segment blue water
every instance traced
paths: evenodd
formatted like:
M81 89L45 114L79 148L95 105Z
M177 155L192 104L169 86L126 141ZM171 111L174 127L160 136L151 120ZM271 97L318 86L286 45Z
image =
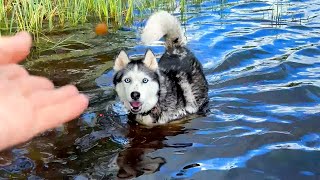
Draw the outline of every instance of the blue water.
M188 46L202 63L209 83L210 111L207 117L201 117L175 124L149 129L134 125L128 126L124 111L113 92L107 91L103 97L109 95L103 103L92 103L90 108L80 119L69 126L68 133L46 134L19 148L14 149L10 152L14 158L10 163L1 166L3 177L20 174L24 177L58 179L63 177L73 179L115 179L115 177L145 179L320 179L320 2L316 0L303 1L295 0L243 0L217 1L203 1L200 5L188 5L186 14L174 13L177 17L186 19L183 24L188 41ZM147 47L140 45L138 34L143 22L136 22L134 27L123 29L123 31L132 31L132 38L136 38L137 45L127 50L131 56L142 56ZM111 70L96 79L98 89L110 87L112 74ZM159 57L164 50L162 45L156 45L151 48ZM107 110L103 109L107 104Z

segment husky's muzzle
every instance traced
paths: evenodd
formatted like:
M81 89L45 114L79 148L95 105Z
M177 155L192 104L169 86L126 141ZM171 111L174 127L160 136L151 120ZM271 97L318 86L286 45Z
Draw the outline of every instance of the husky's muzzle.
M131 109L129 110L133 113L138 113L142 108L142 104L139 100L140 96L140 93L136 91L133 91L130 95L132 96L130 97L134 100L130 102Z

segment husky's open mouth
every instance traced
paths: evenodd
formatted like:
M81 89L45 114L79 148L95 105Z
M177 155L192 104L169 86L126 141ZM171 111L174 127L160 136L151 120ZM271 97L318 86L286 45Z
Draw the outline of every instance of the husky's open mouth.
M142 103L137 101L132 101L134 102L130 102L131 107L130 111L133 113L138 113L142 108Z

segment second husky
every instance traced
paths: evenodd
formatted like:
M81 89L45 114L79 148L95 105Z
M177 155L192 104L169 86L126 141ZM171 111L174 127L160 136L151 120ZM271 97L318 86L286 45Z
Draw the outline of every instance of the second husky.
M142 42L147 44L165 37L166 50L158 62L151 49L147 51L144 58L139 60L130 60L127 54L122 50L115 61L114 68L115 73L113 81L117 93L126 108L130 111L129 115L129 119L134 120L142 124L149 125L163 124L173 120L182 118L189 114L199 113L205 111L208 103L208 85L203 72L202 66L191 51L186 48L186 40L179 22L176 17L164 11L160 11L152 15L147 22L142 34Z

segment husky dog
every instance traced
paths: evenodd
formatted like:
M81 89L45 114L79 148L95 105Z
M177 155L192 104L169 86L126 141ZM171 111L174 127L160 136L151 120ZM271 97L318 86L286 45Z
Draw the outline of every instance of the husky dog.
M208 103L208 85L203 72L202 66L191 51L186 48L186 40L179 22L177 18L164 11L160 11L152 15L147 22L141 37L143 43L147 44L160 39L164 36L165 40L166 50L158 62L155 56L151 50L147 51L143 59L137 60L130 60L127 54L123 51L121 51L115 61L114 68L115 73L113 81L116 91L121 101L123 102L126 109L130 111L128 117L142 124L151 125L163 124L173 120L180 119L190 114L201 113L205 111Z

